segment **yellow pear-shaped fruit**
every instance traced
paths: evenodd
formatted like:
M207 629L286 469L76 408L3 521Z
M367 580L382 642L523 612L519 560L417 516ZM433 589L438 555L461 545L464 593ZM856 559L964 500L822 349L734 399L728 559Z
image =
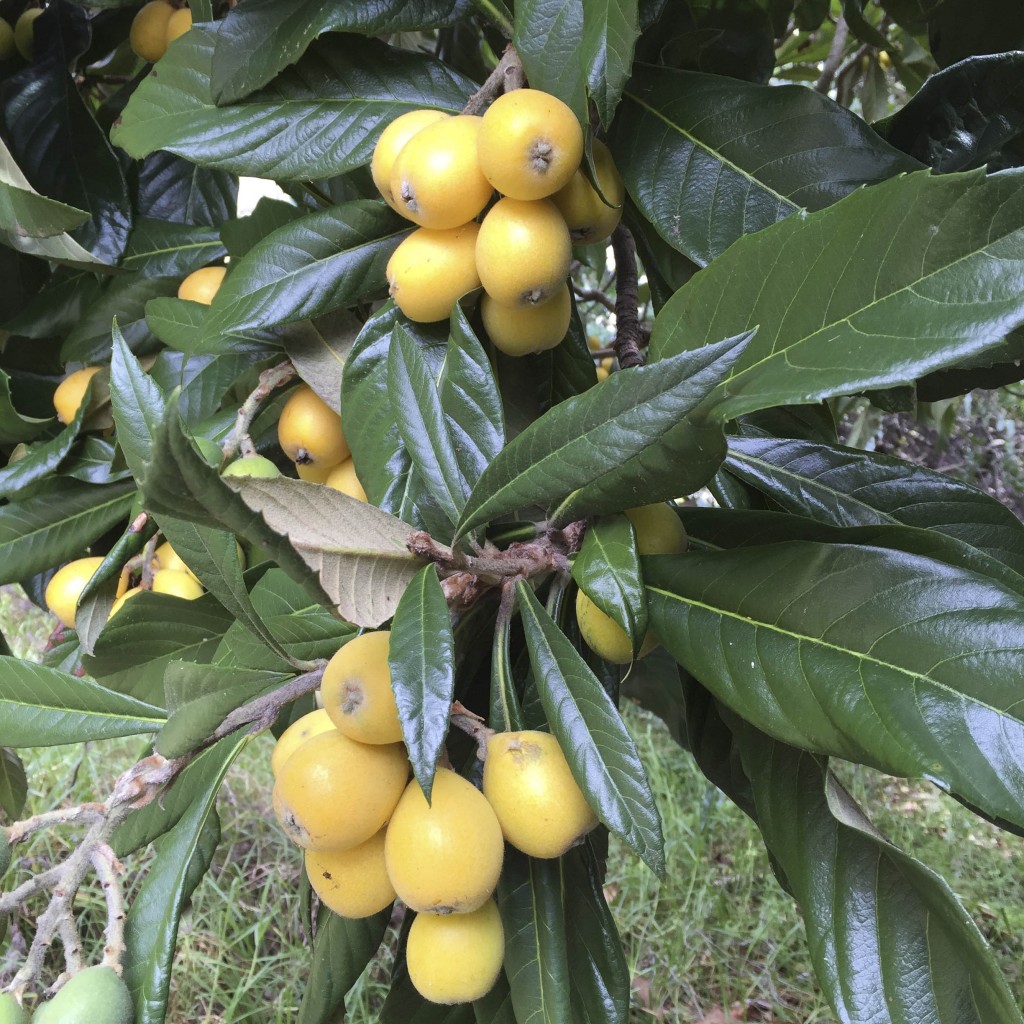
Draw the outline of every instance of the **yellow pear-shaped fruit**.
M602 365L596 367L595 373L597 382L599 383L607 380L610 375L610 370L606 367Z
M429 109L420 109L407 112L394 120L384 129L375 146L371 162L371 174L375 185L387 203L394 209L398 209L391 192L391 180L394 163L400 151L420 130L437 121L447 119L449 115L441 111Z
M447 1004L467 1003L481 998L492 989L502 969L504 958L504 932L497 905L493 899L489 899L478 909L469 913L441 916L419 913L410 927L407 939L406 960L410 980L421 995L434 1003Z
M153 560L154 570L169 570L186 573L198 582L198 579L189 567L173 548L169 541L164 541L155 550Z
M354 919L368 917L388 907L397 897L387 873L384 852L386 830L382 829L368 840L353 848L341 851L321 851L307 850L304 857L306 873L312 887L322 902L334 912L344 917Z
M202 596L204 592L202 586L190 572L171 569L159 569L153 574L152 591L188 600L194 600Z
M557 739L550 734L537 731L496 733L489 738L483 776L483 792L495 812L507 841L531 857L550 858L561 856L596 825L598 820L575 780Z
M16 48L23 58L28 61L32 61L35 55L34 22L43 12L43 8L30 8L22 12L15 23L14 30L14 40Z
M502 194L516 199L533 200L550 196L566 185L578 169L583 153L583 135L580 123L570 108L555 96L533 89L518 89L498 97L483 115L479 141L480 165L490 184Z
M5 62L11 59L17 51L14 30L10 23L6 20L0 17L0 62Z
M75 628L76 611L79 598L87 584L98 569L103 560L102 556L95 556L78 559L68 563L56 572L51 578L46 587L44 597L46 605L65 627Z
M276 777L287 760L302 744L314 736L336 729L326 710L319 708L294 721L281 735L276 742L271 757L272 774Z
M190 8L186 6L174 11L168 21L166 28L166 44L168 45L173 41L183 35L191 28L193 21L192 14Z
M617 664L628 664L633 660L631 643L627 634L616 621L603 612L581 589L576 596L576 615L581 635L589 647L605 660ZM638 659L644 657L657 646L657 641L653 633L648 631L637 655Z
M625 513L632 523L635 531L639 555L676 554L684 552L687 547L687 534L679 517L672 507L665 503L655 504L628 509Z
M334 654L326 666L321 684L321 692L324 708L337 728L349 738L363 743L376 744L396 743L403 739L388 661L390 630L365 633L350 640Z
M108 616L108 621L116 615L128 601L143 592L142 588L137 586L127 590L116 599Z
M335 730L310 737L281 766L273 792L275 814L289 838L304 849L329 850L349 849L364 842L380 830L392 815L405 787L409 766L403 744L367 745L352 740Z
M332 469L325 481L326 485L360 501L367 502L367 496L357 476L353 460L350 458L345 460Z
M103 368L99 366L89 366L73 372L65 377L55 390L52 401L58 418L60 422L66 424L73 420L84 398L87 389L92 377Z
M178 298L208 305L212 303L215 296L222 284L227 272L227 268L223 266L210 266L195 271L188 275L180 284L177 294Z
M435 774L429 806L415 778L406 788L388 826L385 851L389 875L400 898L413 910L436 914L467 913L479 907L492 893L499 877L503 858L503 839L499 823L487 799L469 782L449 769L439 768Z
M331 474L342 463L332 464L323 463L309 464L296 463L296 471L299 478L307 482L326 484L327 480Z
M423 227L438 229L454 228L467 223L480 213L491 198L493 189L481 171L477 159L477 142L482 118L470 115L459 115L441 120L420 129L397 154L392 171L390 187L398 212Z
M507 306L537 307L552 298L564 287L571 257L571 247L568 230L556 207L549 200L527 201L505 198L495 204L482 221L476 245L477 269L485 291L496 301Z
M481 287L476 262L476 247L480 226L474 221L446 231L422 228L413 232L399 245L388 262L386 270L390 293L398 306L409 319L419 322L432 322L448 318L460 296Z
M571 316L571 300L568 285L564 285L560 292L543 304L531 307L502 305L485 292L481 301L481 314L487 334L498 349L510 356L520 356L553 348L564 338L568 330Z
M333 467L351 456L342 428L340 415L326 404L307 384L301 384L290 396L282 409L278 423L278 438L280 446L292 461L304 465L321 465Z
M605 197L612 206L606 204L582 171L578 169L566 185L551 197L567 224L573 244L591 244L608 239L621 220L625 189L610 152L603 142L593 140L593 153L596 176Z
M130 30L129 39L132 50L145 61L155 62L163 56L167 47L167 30L170 19L175 12L175 8L164 0L150 0L135 15Z

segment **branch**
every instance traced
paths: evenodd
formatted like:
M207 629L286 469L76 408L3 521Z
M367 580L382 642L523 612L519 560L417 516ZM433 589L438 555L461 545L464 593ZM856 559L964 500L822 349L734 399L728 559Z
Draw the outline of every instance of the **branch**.
M477 742L477 757L482 762L486 759L488 741L497 731L487 726L485 720L480 716L466 708L458 701L453 701L451 709L450 724L469 735Z
M615 311L616 319L616 336L613 344L620 368L625 369L643 365L644 358L639 349L644 337L638 314L638 280L635 243L629 229L620 224L611 235L611 242L615 261L616 289Z
M287 383L296 376L296 370L290 361L285 361L261 373L257 387L246 399L238 412L234 429L225 442L223 448L223 458L226 463L240 451L244 457L258 454L249 434L249 429L259 410L261 403L277 388Z
M503 92L509 92L523 87L525 83L525 75L518 54L510 43L506 48L501 59L480 88L470 97L463 109L463 114L478 115L496 98Z
M848 38L849 30L845 17L841 14L836 23L831 47L828 56L823 64L819 79L815 82L814 89L823 95L827 95L831 87L835 76L843 60L843 56Z
M614 313L616 309L614 301L608 297L605 293L597 289L588 289L582 288L573 283L573 291L577 298L585 300L598 302L608 310Z

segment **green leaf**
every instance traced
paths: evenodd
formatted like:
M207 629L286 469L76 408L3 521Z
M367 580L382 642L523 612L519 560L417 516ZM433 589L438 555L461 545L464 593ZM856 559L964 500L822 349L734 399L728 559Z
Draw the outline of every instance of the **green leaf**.
M454 446L454 453L462 478L472 487L505 445L504 418L500 395L491 364L483 347L470 326L462 308L456 305L451 318L451 331L438 385L441 405L449 434Z
M372 3L325 5L312 0L283 4L276 0L246 0L230 10L219 26L211 79L211 93L220 105L235 101L264 85L300 57L314 39L325 32L348 32L377 36L441 27L451 24L464 15L464 0L428 0L411 5L405 0L378 0ZM256 51L261 55L259 61L251 58Z
M588 124L586 85L582 42L584 34L584 0L520 0L515 4L513 41L531 87L555 95L571 108L585 129Z
M786 511L838 526L901 524L944 533L999 560L1019 574L1024 574L1024 526L1006 506L969 484L894 457L839 446L766 438L729 438L729 454L724 465L730 473L759 490Z
M622 628L632 641L634 656L638 651L647 632L647 608L634 527L624 514L599 519L588 527L583 544L572 565L572 577L590 599Z
M348 309L341 309L327 316L296 322L285 328L283 335L285 351L301 377L319 396L333 408L338 406L345 361L362 326L361 322Z
M110 375L110 395L117 440L135 479L142 486L149 466L154 433L163 419L166 399L160 388L144 370L127 345L116 321L112 331L113 342Z
M223 761L218 772L210 774L205 789L196 796L189 809L174 827L156 843L156 860L132 901L125 924L124 980L132 992L136 1007L136 1024L164 1024L180 917L189 899L210 866L220 838L220 827L215 806L217 793L223 778L234 757L243 749L250 737L244 736L236 741L232 755Z
M223 334L207 340L203 336L202 328L209 311L209 306L168 296L149 299L144 306L146 326L163 343L189 356L195 355L233 353L255 353L263 357L280 352L281 344L274 331L256 329L233 335Z
M674 497L693 491L711 478L724 455L724 436L704 420L699 410L707 397L727 375L751 337L749 333L703 349L701 359L685 358L618 372L585 393L555 406L519 434L492 462L473 489L458 528L458 536L497 517L537 504L548 511L553 525L563 525L585 515L619 511L627 507Z
M296 321L354 303L385 288L384 266L408 229L382 201L356 201L308 215L283 226L255 245L230 273L218 291L204 321L200 343L208 343L222 334L235 334Z
M264 196L257 203L251 214L229 220L221 226L221 236L232 259L239 259L246 254L260 241L273 231L302 216L309 211L290 201L274 199Z
M780 864L802 910L817 976L840 1020L875 1020L889 1024L916 1024L923 1020L946 1020L960 1024L1014 1023L1024 1019L993 955L970 915L940 876L886 841L819 758L777 743L741 721L734 726L744 767L752 782L759 823L769 850Z
M93 486L65 478L55 478L32 490L30 497L0 507L0 583L17 582L69 559L83 555L87 546L126 516L131 506L135 489L133 482L128 481L101 486Z
M89 219L89 213L41 195L35 190L18 166L6 145L0 139L0 231L12 246L17 249L19 240L26 238L53 238L79 227ZM77 245L69 238L64 238L64 244Z
M831 205L860 186L920 168L921 164L880 139L864 121L814 90L801 86L758 85L719 75L641 66L628 86L609 142L632 199L666 242L699 265L706 266L743 235L763 229L801 209L818 210Z
M391 913L390 908L369 918L347 919L329 912L321 917L312 951L312 960L297 1024L330 1024L345 1017L345 996L358 979L380 945L389 923Z
M528 857L513 848L507 848L498 889L499 906L505 934L505 970L509 980L512 1004L517 1024L563 1024L571 1019L569 1004L569 986L570 970L566 947L566 923L560 862L556 860L541 860Z
M30 440L43 431L53 420L25 416L16 409L11 396L11 378L4 370L0 369L0 444L11 445Z
M574 647L552 620L527 584L521 582L516 586L528 649L537 687L548 722L569 762L571 773L600 820L642 858L659 876L665 872L664 849L660 820L644 766L613 702Z
M149 74L132 96L111 134L112 141L136 159L161 149L171 151L198 164L276 180L332 177L369 162L377 137L396 116L421 107L433 107L457 114L475 86L468 80L435 59L386 46L377 40L343 35L329 36L313 44L299 62L285 71L267 89L229 107L216 107L209 86L218 32L197 25L162 58L157 76Z
M40 480L52 475L74 445L89 408L89 391L87 390L73 420L58 434L50 440L30 446L22 457L0 469L0 492L6 500L12 500L23 490Z
M893 775L925 776L990 813L1019 824L1024 821L1024 778L1020 756L1024 735L1016 673L1024 643L1024 598L989 578L917 555L875 547L790 542L643 560L652 628L672 655L724 704L774 738L807 750L868 764Z
M405 523L372 506L327 487L286 478L264 479L235 477L230 483L244 503L275 533L286 538L314 575L341 617L357 625L376 628L394 614L403 591L423 564L406 546L414 531Z
M138 169L137 198L139 214L144 217L192 225L220 226L236 215L238 186L236 178L225 173L198 167L192 163L170 153L157 151L142 161ZM227 237L222 234L224 244L230 247Z
M30 747L58 745L105 738L136 735L155 732L162 726L165 715L160 709L107 689L93 682L54 669L3 656L0 660L0 746Z
M415 776L429 803L435 770L447 733L455 682L454 661L454 639L448 606L434 566L427 565L412 579L398 603L391 628L388 661L404 739Z
M1017 260L1024 235L1024 171L1010 171L987 177L977 172L938 176L922 173L903 176L862 190L821 212L793 217L738 242L679 291L658 313L651 340L651 358L659 359L759 325L755 340L748 346L719 391L716 415L724 419L771 406L807 403L868 388L888 388L994 347L1024 318L1024 294Z
M135 221L121 265L125 269L140 273L148 277L171 276L180 278L223 257L226 252L218 230L209 226L199 226L146 218Z
M19 819L25 807L28 791L28 782L23 762L14 749L9 747L0 747L0 810L10 823Z
M457 523L470 491L469 482L464 478L456 455L457 443L450 433L435 380L417 341L399 321L392 332L388 361L387 387L393 415L413 467L453 524Z
M582 55L587 74L590 98L595 102L601 122L606 126L610 125L632 67L634 47L639 33L638 2L634 0L592 0L583 7L584 29L582 43Z

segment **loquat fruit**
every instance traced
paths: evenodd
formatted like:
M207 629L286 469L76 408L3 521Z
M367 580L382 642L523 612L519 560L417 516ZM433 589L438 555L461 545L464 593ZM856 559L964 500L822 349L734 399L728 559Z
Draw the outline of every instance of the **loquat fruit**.
M158 569L153 576L151 591L187 600L194 600L202 596L204 592L202 586L191 572L172 569Z
M481 314L487 334L498 349L510 356L519 356L552 348L559 344L568 331L571 315L571 299L568 285L563 285L562 290L540 305L530 307L502 305L485 292L481 301Z
M139 57L148 62L153 63L160 59L166 51L168 41L167 36L169 22L176 9L165 0L150 0L136 14L130 27L129 40L131 48Z
M43 12L43 8L29 8L22 12L16 21L14 27L14 41L16 49L26 61L33 61L35 53L34 22Z
M308 464L296 463L295 465L297 474L299 478L307 482L326 484L327 480L330 475L341 463L331 464Z
M578 120L570 108L558 98L540 90L518 89L498 97L483 115L478 146L481 170L492 186L505 196L521 200L537 200L552 195L568 183L578 168L583 154L583 133Z
M7 20L0 18L0 62L5 62L11 59L17 51L14 29Z
M72 976L53 998L37 1006L33 1016L33 1024L96 1024L99 1020L106 1024L132 1024L135 1018L134 1002L126 984L111 967L97 965L80 971Z
M683 553L687 547L687 536L686 531L679 517L670 505L660 502L654 504L627 509L625 513L634 527L639 555L670 554Z
M406 960L410 979L417 991L426 999L439 1004L467 1003L481 998L492 989L502 969L504 958L504 931L497 905L493 899L487 899L476 911L445 916L419 913L408 930Z
M214 298L222 284L227 272L227 268L223 266L211 266L202 268L191 273L180 284L177 293L179 299L187 300L207 305L211 304ZM154 0L154 2L162 3L162 0Z
M70 423L74 418L85 396L86 391L91 380L103 367L97 366L89 366L73 372L65 377L55 390L52 401L59 421L64 424Z
M616 621L609 616L580 589L576 598L576 615L581 635L589 647L605 660L617 664L628 664L633 660L632 645L628 635ZM653 633L648 632L636 657L642 658L658 645Z
M221 475L227 477L275 478L281 476L280 470L271 460L263 456L257 454L242 457L228 464L222 471Z
M494 300L507 306L531 307L540 305L554 297L565 284L571 257L571 247L568 230L556 207L548 200L526 201L504 198L491 208L481 224L476 244L476 262L479 276L485 290Z
M607 206L581 169L577 170L567 184L551 197L566 222L573 244L591 244L608 239L621 220L625 189L610 152L603 142L593 140L593 155L597 178L605 197L613 206Z
M276 778L287 759L303 744L314 736L336 729L326 711L321 707L299 718L288 727L276 741L271 758L272 773Z
M419 228L402 241L388 261L386 272L390 293L396 304L409 319L419 322L433 322L448 318L460 296L480 287L480 277L477 270L476 253L480 225L472 221L458 227L442 230Z
M48 608L66 628L75 628L77 605L83 591L103 562L103 556L91 556L74 560L66 564L53 575L45 588L44 599ZM117 591L119 598L127 588L127 581L123 576Z
M420 130L437 121L443 120L451 116L441 111L430 109L419 109L402 114L386 127L376 143L371 160L371 174L375 185L387 203L394 209L398 209L391 192L391 180L394 163L400 151Z
M470 115L458 115L433 122L414 134L398 154L393 165L390 187L398 212L423 227L435 229L450 229L466 224L478 215L490 200L493 189L481 171L477 160L477 142L482 118Z
M493 892L500 874L504 851L501 827L487 799L469 782L450 769L438 768L435 775L429 805L415 778L405 789L388 826L385 849L388 873L399 896L411 909L432 914L464 914L478 908Z
M389 906L397 897L387 873L384 854L385 832L384 828L368 840L350 849L340 851L328 850L306 850L304 857L306 873L312 887L322 902L334 912L346 918L356 919L371 916Z
M353 740L369 744L387 744L402 741L402 731L392 685L388 660L390 631L384 630L364 633L351 639L334 654L325 668L321 684L321 692L324 708L339 731Z
M326 485L362 502L368 502L367 496L358 478L354 465L353 458L345 460L332 469L325 481Z
M185 6L174 11L169 18L166 28L166 46L186 33L191 28L193 21L192 13L189 7Z
M340 415L330 407L307 384L301 384L290 396L283 407L278 422L278 440L282 449L296 464L334 466L350 456L350 450L343 434Z

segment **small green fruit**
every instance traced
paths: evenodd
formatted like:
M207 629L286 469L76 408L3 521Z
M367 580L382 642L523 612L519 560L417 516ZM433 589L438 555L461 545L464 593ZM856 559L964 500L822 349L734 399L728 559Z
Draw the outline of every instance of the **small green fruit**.
M271 478L281 476L281 472L272 461L261 455L253 455L238 459L229 464L222 472L222 476L229 477L244 477Z
M10 866L12 858L12 849L5 830L0 829L0 879L4 876Z
M14 56L16 49L14 30L10 24L4 19L0 18L0 62L5 62L9 60Z
M24 11L17 20L14 29L14 40L16 48L23 58L28 61L33 60L35 51L34 32L34 22L43 12L43 8L31 8Z
M134 1005L127 986L110 967L92 966L73 976L54 997L37 1008L33 1020L34 1024L134 1024Z
M28 1012L21 1006L11 993L0 994L0 1024L30 1024L30 1018Z

